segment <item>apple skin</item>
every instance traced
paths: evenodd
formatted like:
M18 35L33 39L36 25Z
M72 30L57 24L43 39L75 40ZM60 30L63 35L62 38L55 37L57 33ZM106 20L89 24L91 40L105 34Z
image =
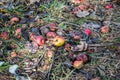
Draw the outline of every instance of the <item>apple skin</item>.
M57 47L64 45L65 41L65 39L64 38L60 36L56 36L53 41L53 44Z
M56 35L56 33L54 32L49 32L46 34L47 38L49 38L53 37L53 39Z
M83 67L83 61L77 61L77 60L73 62L73 66L75 69L79 69Z

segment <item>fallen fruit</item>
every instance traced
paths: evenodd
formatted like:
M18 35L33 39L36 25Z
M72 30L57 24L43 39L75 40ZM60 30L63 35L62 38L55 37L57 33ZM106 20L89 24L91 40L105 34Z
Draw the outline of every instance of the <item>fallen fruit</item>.
M10 22L13 23L20 21L19 20L19 18L18 17L15 17L11 18Z
M83 61L76 61L78 60L74 61L73 66L75 69L81 69L79 68L83 67Z
M52 58L54 54L54 52L50 50L49 50L46 55L48 58Z
M49 70L50 66L46 65L44 65L43 68L44 72L45 71Z
M35 42L40 46L44 44L45 42L45 40L43 36L39 35L35 35L31 33L30 34L30 39L34 42Z
M106 9L110 9L113 8L112 4L107 4L105 7Z
M54 38L56 35L56 33L54 32L49 32L46 34L47 38Z
M70 51L71 49L71 45L70 44L66 44L65 46L65 50Z
M74 40L79 40L80 38L80 36L76 35L74 36L73 37Z
M63 45L65 43L65 39L64 38L60 36L56 36L53 41L53 44L58 47Z
M21 28L19 28L15 30L15 37L16 35L19 40L21 37L20 32L21 34Z
M9 36L7 32L1 32L0 36L1 38L6 40L9 39Z
M16 52L11 52L11 54L10 54L13 59L15 56L16 58L17 54Z
M90 29L86 29L85 28L84 33L89 36L90 34L91 36L91 30Z
M74 53L70 53L68 56L68 57L72 63L76 60L76 55Z
M110 27L104 26L102 27L101 28L101 32L104 33L108 33L110 29L108 28Z
M55 31L56 29L56 25L57 27L56 23L51 23L50 22L49 27L51 31Z
M86 5L80 5L77 7L81 10L85 10L86 9Z
M43 36L35 36L35 37L34 41L39 45L41 46L42 45L45 43L45 40Z
M72 3L77 4L82 3L86 3L88 1L84 0L72 0Z
M77 56L76 59L76 60L81 61L83 61L85 64L88 60L88 58L86 54L81 54Z

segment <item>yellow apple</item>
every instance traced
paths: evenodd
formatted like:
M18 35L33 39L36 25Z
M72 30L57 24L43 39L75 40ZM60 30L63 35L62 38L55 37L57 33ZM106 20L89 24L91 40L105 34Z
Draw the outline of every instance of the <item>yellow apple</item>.
M65 41L65 39L64 38L60 36L56 36L53 41L53 44L58 47L64 45Z

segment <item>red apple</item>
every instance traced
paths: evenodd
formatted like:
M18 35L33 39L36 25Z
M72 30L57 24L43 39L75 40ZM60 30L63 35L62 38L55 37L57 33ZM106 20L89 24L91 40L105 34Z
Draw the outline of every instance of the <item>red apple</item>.
M85 28L84 33L89 36L90 34L91 36L91 30L90 29L86 29Z
M113 8L112 4L107 4L105 7L106 9L110 9Z
M45 41L44 37L40 35L41 36L36 36L34 37L34 41L40 46L44 44L45 42Z

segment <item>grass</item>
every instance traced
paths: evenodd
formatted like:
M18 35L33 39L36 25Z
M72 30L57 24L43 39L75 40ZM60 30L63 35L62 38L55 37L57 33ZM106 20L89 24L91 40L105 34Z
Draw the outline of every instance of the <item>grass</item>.
M67 1L61 0L54 0L52 1L48 1L48 2L44 4L45 3L40 4L40 6L34 11L33 16L35 17L37 16L37 10L40 11L42 15L39 17L44 21L44 25L49 24L47 23L55 22L58 24L59 28L65 29L68 27L70 27L72 31L74 28L73 29L74 25L76 30L77 30L76 27L78 26L80 26L85 22L92 18L90 17L82 18L78 18L71 13L73 12L64 12L64 10L67 6L69 11L71 8L70 9L67 5L66 7ZM92 75L93 73L94 77L100 77L101 79L102 80L115 80L120 78L113 78L115 77L117 73L119 76L119 72L117 70L120 68L116 67L116 63L119 64L118 62L119 58L116 57L117 53L116 48L120 47L116 45L112 45L110 48L112 49L110 50L109 51L108 47L103 47L104 49L108 49L108 52L100 52L94 53L96 52L91 53L85 52L79 52L76 54L81 53L86 53L90 55L92 57L91 62L88 63L82 68L86 71L91 72L95 70L96 72L91 73ZM73 76L78 78L80 75L84 76L83 74L73 75L73 73L77 73L75 71L75 69L70 69L64 66L63 63L63 62L67 61L67 56L70 53L67 53L64 50L58 49L57 53L55 54L55 58L54 63L51 70L50 76L50 80L71 80ZM2 40L4 45L2 45L0 46L0 50L2 50L4 54L4 58L0 58L0 60L8 61L9 53L6 48L8 46L12 43L14 44L12 45L17 45L17 49L14 50L18 52L23 49L24 50L24 45L25 39L19 40L13 37L14 33L14 32L18 27L22 27L21 26L20 24L11 25L7 24L9 25L3 28L3 26L0 27L0 32L7 31L11 34L8 35L12 38L8 40L3 41L5 40L0 39L1 42ZM26 6L22 4L20 5L15 5L15 9L13 10L3 9L3 11L0 11L1 12L3 12L12 16L17 14L20 18L24 17L24 14L21 13L25 12L29 10L28 8L29 6L30 5ZM28 58L30 60L37 57L41 55L43 55L44 51L39 52L36 54L32 54L28 52L28 53L24 54L24 52L23 50L23 53L20 53L22 56L22 60L21 58L19 63L19 61L16 63L20 64L21 69L23 67L24 59ZM106 39L111 34L105 35L107 34L100 36L104 43L110 42L115 43L119 43L120 39L120 37L118 36L109 40L107 41L104 40L104 36ZM9 67L10 63L9 62L4 64L7 64L3 66L0 66L0 72L6 71L4 72L6 72ZM119 22L119 17L117 18L113 18L115 22L116 21ZM82 76L80 79L80 80L84 80ZM4 22L5 21L1 19L0 20L2 22ZM68 25L63 23L67 22L68 24ZM73 7L77 5L71 5ZM113 27L113 29L116 29L116 27ZM79 44L79 42L76 42L76 44ZM28 75L30 74L26 74L29 76L27 77L32 77ZM104 70L100 69L103 68ZM29 27L29 22L28 25ZM37 27L39 26L34 26ZM99 47L98 50L100 49ZM64 54L68 54L66 55ZM23 7L24 6L26 7ZM96 73L98 74L95 74Z

